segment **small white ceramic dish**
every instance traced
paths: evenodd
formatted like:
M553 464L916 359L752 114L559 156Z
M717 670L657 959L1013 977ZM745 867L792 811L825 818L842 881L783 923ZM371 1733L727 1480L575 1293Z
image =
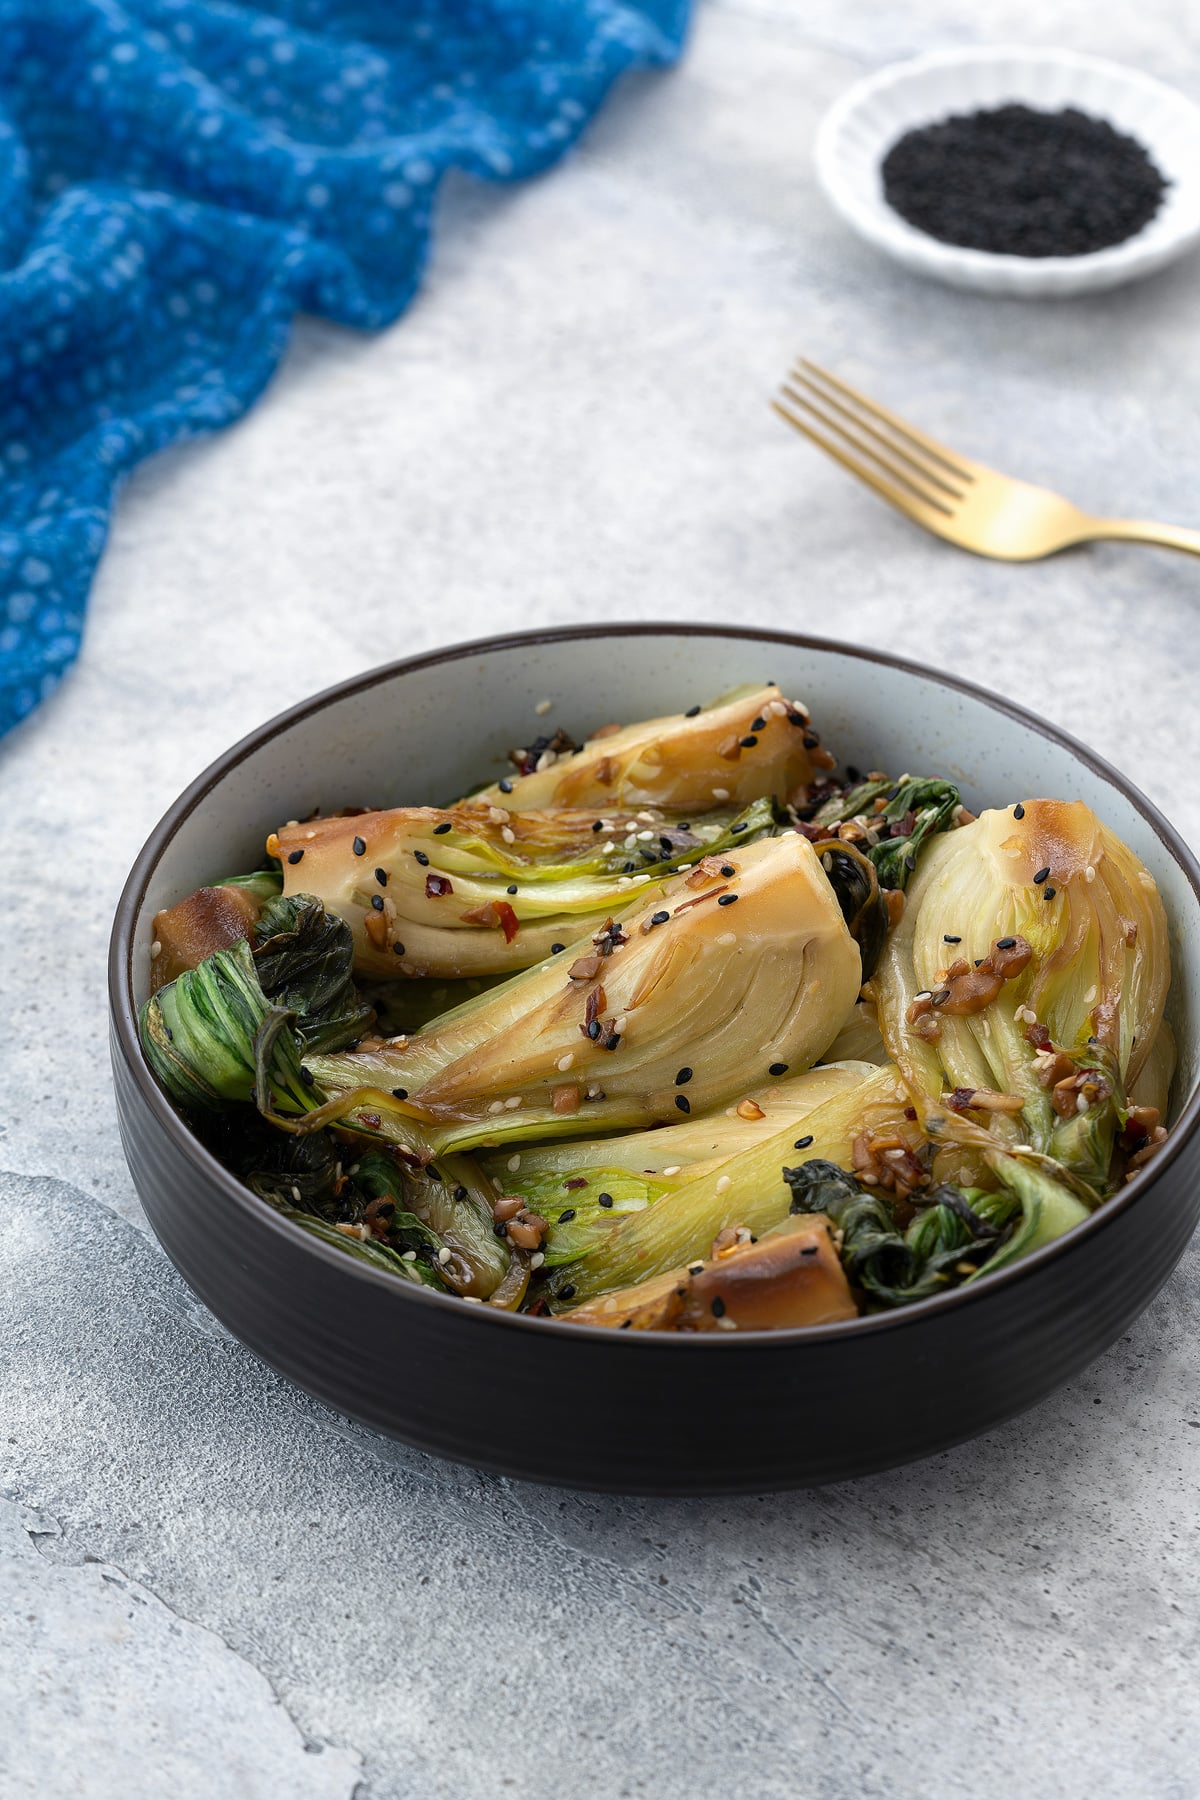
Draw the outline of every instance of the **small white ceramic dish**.
M889 68L856 84L835 103L821 122L815 146L816 172L826 195L851 226L876 247L917 272L959 287L1009 296L1063 297L1109 288L1152 273L1191 249L1200 237L1200 108L1171 86L1114 63L1066 51L994 47L935 52ZM1012 101L1050 112L1071 105L1138 139L1171 185L1158 213L1142 231L1123 243L1088 255L1050 258L1007 256L943 244L907 223L885 203L880 166L890 147L909 129Z

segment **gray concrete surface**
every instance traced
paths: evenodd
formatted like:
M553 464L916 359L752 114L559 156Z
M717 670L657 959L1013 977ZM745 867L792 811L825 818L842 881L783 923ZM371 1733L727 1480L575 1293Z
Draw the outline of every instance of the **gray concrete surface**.
M1196 522L1200 261L1113 296L1038 308L938 291L878 261L828 214L814 186L808 152L818 114L859 73L911 50L971 41L1062 43L1120 57L1200 92L1200 26L1176 0L1120 5L999 0L985 12L934 0L744 0L706 5L678 73L627 82L570 164L522 190L447 189L430 281L407 320L374 342L305 323L276 385L244 425L147 467L125 493L94 599L84 662L62 692L0 749L4 821L0 1233L0 1795L487 1800L498 1794L672 1800L1047 1795L1187 1800L1200 1793L1196 1488L1200 1459L1197 1252L1131 1334L1086 1375L1026 1419L920 1467L823 1493L663 1504L542 1491L430 1462L348 1424L267 1373L193 1302L148 1235L120 1155L105 1057L103 949L119 884L148 828L187 779L238 734L316 687L397 653L520 623L613 617L729 618L824 631L904 651L1007 690L1116 758L1197 842L1195 681L1200 565L1154 552L1106 547L1024 570L972 562L909 529L773 420L764 398L797 346L831 363L971 452L1060 485L1089 506Z

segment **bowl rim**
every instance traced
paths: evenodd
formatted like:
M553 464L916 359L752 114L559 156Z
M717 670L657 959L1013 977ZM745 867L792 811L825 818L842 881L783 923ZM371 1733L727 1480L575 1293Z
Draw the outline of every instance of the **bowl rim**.
M347 1276L379 1286L401 1303L450 1309L466 1323L485 1320L498 1328L550 1333L549 1343L564 1332L618 1345L633 1342L663 1350L689 1343L696 1351L783 1348L862 1334L914 1329L946 1310L1001 1295L1069 1252L1082 1236L1102 1233L1174 1164L1200 1128L1200 1082L1186 1103L1160 1152L1073 1231L972 1287L964 1286L892 1311L824 1325L732 1334L642 1332L624 1337L605 1327L463 1304L459 1297L399 1282L395 1276L330 1247L279 1214L244 1185L200 1142L155 1080L141 1046L133 984L133 940L149 881L185 820L238 767L282 731L340 701L429 668L494 652L616 637L721 638L846 657L933 682L980 703L1061 748L1122 794L1149 826L1188 882L1200 913L1200 862L1161 811L1113 765L1072 735L1007 698L970 681L873 647L765 628L664 621L612 622L595 625L548 626L464 641L382 664L328 687L269 718L214 759L167 808L138 853L117 903L109 944L108 989L112 1031L144 1103L187 1158L253 1220Z
M915 263L930 272L956 270L1003 281L1002 292L1015 293L1020 286L1042 286L1044 278L1069 277L1078 289L1114 271L1134 274L1147 263L1157 268L1183 254L1200 237L1200 179L1189 184L1195 195L1189 212L1166 231L1150 236L1155 219L1123 242L1081 255L1031 258L945 243L905 221L880 195L875 201L864 201L842 176L838 151L848 121L879 95L904 86L928 71L1009 62L1046 65L1104 73L1124 87L1169 104L1177 114L1191 114L1200 132L1200 106L1181 89L1160 78L1102 57L1062 48L1001 44L945 48L902 58L854 82L833 101L818 123L813 152L818 177L826 194L842 217L878 248L911 266Z

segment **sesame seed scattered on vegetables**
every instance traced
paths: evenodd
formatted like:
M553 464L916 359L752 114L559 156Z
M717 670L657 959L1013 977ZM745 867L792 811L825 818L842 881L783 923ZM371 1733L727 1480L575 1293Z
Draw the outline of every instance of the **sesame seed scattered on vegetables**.
M404 943L397 942L392 945L392 953L399 957L403 957L406 953Z
M1023 804L1019 803L1014 808L1014 818L1019 821L1025 817L1025 810Z
M961 943L961 936L943 934L943 941L947 944L953 945Z
M518 885L514 883L508 885L506 888L506 893L510 896L515 896L518 892Z
M683 716L690 718L698 715L702 709L700 705L697 704L687 710Z
M735 903L739 897L736 893L718 896L718 905L723 908Z
M675 1078L675 1084L678 1086L686 1085L693 1077L693 1068L684 1065L678 1072Z
M719 1295L714 1297L711 1305L711 1309L713 1316L719 1319L724 1317L726 1309L724 1300Z
M366 843L360 836L356 836L353 840L352 846L353 852L356 856L363 856L366 851Z
M382 896L374 894L371 898L371 906L374 911L382 913L384 909L384 902Z
M302 860L304 853L303 848L299 848L289 853L287 860L290 865L296 865Z
M752 748L756 746L758 741L756 736L749 734L739 740L741 748Z
M776 1062L769 1065L769 1074L773 1076L780 1076L786 1073L789 1065L783 1062Z
M794 1148L798 1150L802 1150L811 1146L814 1141L813 1135L810 1134L802 1137L794 1142Z
M1035 884L1039 884L1043 883L1049 878L1051 871L1049 866L1045 866L1035 873L1032 878Z
M424 852L417 850L413 852L415 859L421 867L425 867L429 866L429 858Z
M433 829L433 835L442 835L448 833L452 828L451 821L441 821Z
M576 1287L572 1284L568 1284L561 1289L559 1297L564 1301L573 1298L576 1292Z
M512 781L506 778L501 778L497 784L500 792L507 794L511 794L513 786Z
M1045 901L1051 901L1055 898L1057 890L1051 886L1046 886L1043 891Z
M690 1102L686 1096L682 1094L678 1094L674 1096L677 1109L686 1114L690 1114Z
M557 1223L561 1224L568 1223L577 1216L577 1212L575 1208L567 1208L559 1214Z

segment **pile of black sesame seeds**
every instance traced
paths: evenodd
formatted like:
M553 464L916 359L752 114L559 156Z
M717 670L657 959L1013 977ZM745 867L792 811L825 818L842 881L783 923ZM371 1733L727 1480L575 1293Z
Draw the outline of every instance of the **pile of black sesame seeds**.
M1073 107L1052 112L1012 104L949 118L908 132L888 151L881 169L887 203L910 224L943 243L987 252L1035 258L1087 255L1123 242L1142 230L1157 214L1169 185L1140 142Z

